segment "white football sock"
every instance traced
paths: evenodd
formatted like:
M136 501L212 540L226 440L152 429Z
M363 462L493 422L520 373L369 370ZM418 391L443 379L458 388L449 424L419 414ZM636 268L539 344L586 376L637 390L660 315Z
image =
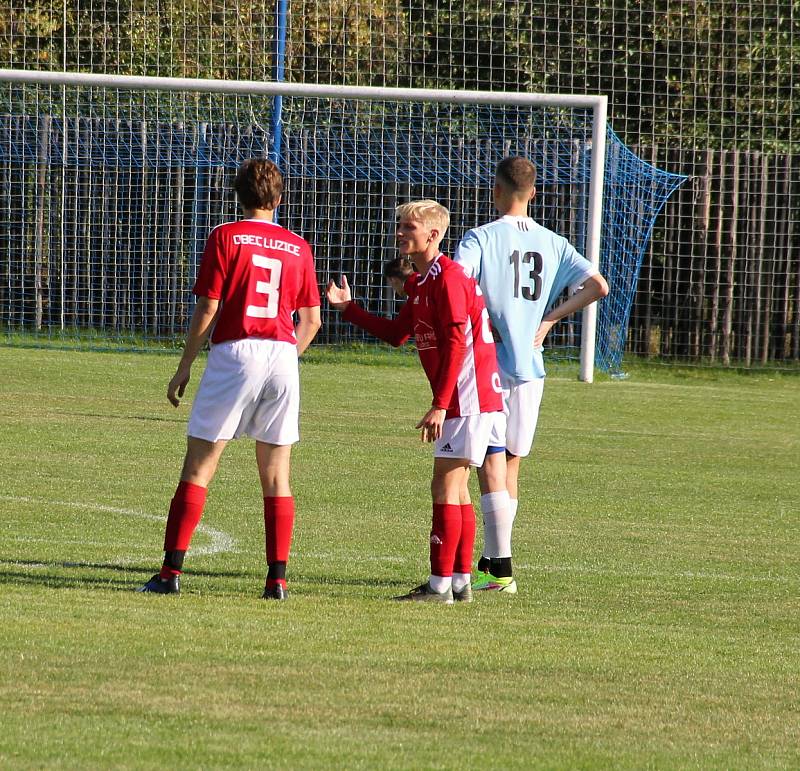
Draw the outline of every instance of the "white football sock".
M461 592L465 587L471 583L471 573L458 573L454 572L452 578L452 585L453 591Z
M480 502L483 524L484 537L481 557L488 559L497 552L497 546L494 529L489 530L486 526L487 517L496 505L496 493L489 493L481 495Z
M438 593L446 592L452 583L452 576L445 576L447 577L430 575L429 578L429 584L432 590Z
M509 543L508 547L509 551L509 557L511 554L511 535L513 531L513 526L516 516L518 508L518 499L509 498L510 525L509 526Z
M486 494L481 496L481 507L483 515L484 533L484 539L483 556L489 558L506 558L511 556L511 533L513 518L511 514L510 499L507 491L500 491Z

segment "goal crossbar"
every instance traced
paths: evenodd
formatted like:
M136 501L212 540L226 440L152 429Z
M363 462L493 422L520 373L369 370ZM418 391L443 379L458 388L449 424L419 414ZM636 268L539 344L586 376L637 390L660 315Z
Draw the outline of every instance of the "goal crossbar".
M283 82L120 75L112 74L0 69L0 82L13 82L56 86L63 85L112 88L127 90L152 90L271 96L334 97L364 100L411 101L463 104L554 106L606 110L607 97L603 95L581 95L488 91L326 85Z

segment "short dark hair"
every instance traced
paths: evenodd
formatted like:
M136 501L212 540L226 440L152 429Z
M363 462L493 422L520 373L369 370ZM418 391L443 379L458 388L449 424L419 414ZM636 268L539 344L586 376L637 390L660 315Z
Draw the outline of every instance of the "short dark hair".
M404 280L408 278L414 271L413 265L410 259L404 256L398 256L384 264L383 275L386 279L396 278Z
M254 158L245 161L238 170L233 185L239 201L242 206L247 209L275 209L283 192L283 177L276 164L268 159Z
M533 163L526 158L519 156L512 156L503 159L498 165L496 171L496 182L513 195L527 195L534 189L536 181L536 169Z

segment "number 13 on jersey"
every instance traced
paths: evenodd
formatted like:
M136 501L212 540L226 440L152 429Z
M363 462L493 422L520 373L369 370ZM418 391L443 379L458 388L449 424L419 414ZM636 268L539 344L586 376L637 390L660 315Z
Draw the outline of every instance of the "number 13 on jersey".
M252 258L253 266L269 270L269 277L268 281L256 280L255 292L266 296L266 305L248 305L246 311L247 317L262 318L276 318L278 314L280 281L282 268L282 264L280 260L261 255L253 254Z
M534 301L538 300L541 295L542 287L542 279L543 259L541 253L530 251L522 255L522 264L527 267L528 274L527 278L530 283L521 287L522 296L525 300ZM520 252L515 250L510 256L509 260L514 269L514 297L518 298L520 294Z

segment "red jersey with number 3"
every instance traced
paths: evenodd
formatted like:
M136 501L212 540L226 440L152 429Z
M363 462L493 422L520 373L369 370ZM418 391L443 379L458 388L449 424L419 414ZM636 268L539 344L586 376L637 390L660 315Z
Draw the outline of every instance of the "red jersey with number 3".
M248 219L219 225L209 235L193 291L195 295L220 300L222 305L211 340L215 343L251 337L296 343L292 313L300 308L320 306L320 297L311 249L303 238L279 225L263 220Z

